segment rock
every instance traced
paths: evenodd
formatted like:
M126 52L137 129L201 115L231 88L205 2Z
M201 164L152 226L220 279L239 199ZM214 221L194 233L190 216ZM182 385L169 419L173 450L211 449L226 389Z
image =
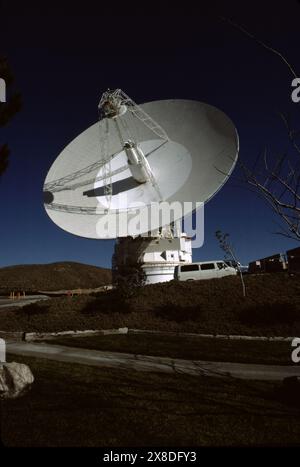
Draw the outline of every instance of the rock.
M0 364L0 398L4 399L9 398L15 398L23 395L26 391L30 389L34 379L33 375L30 369L27 365L14 362L6 363Z

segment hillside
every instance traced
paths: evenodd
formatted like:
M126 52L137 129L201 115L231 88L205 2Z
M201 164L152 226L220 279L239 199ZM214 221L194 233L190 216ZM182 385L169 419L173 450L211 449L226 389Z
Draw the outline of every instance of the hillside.
M105 284L111 283L111 270L89 265L73 262L59 262L57 263L46 264L20 265L0 268L0 294L8 293L13 290L18 291L35 292L39 290L46 290L51 291L65 289L88 288L95 288Z
M295 336L300 336L300 276L291 277L280 274L250 275L245 277L247 297L243 299L240 279L235 276L204 281L186 282L171 282L163 284L149 285L139 289L132 290L129 297L122 297L116 290L85 296L56 298L25 307L21 310L2 309L0 315L0 330L13 331L53 331L89 329L105 329L123 327L160 330L164 331L231 334Z

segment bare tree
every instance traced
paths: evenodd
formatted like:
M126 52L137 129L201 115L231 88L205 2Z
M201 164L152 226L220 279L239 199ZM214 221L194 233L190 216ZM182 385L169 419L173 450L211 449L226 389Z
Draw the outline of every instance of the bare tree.
M215 234L219 243L220 247L225 253L225 260L229 260L235 263L237 269L238 269L241 280L243 292L243 295L245 298L246 294L246 289L240 262L239 262L232 244L231 243L229 239L229 234L227 233L222 233L219 229Z
M287 129L289 139L292 144L291 150L275 156L268 155L267 150L258 156L253 168L248 167L241 159L239 163L244 179L269 205L274 212L280 217L282 224L280 231L275 233L300 241L300 148L297 144L296 138L300 133L291 129L289 123L285 116L281 115Z
M271 208L279 217L283 226L277 233L299 241L300 241L300 143L296 142L300 135L300 129L293 129L288 119L282 114L280 114L286 128L290 147L287 152L275 155L269 154L266 150L256 158L255 165L251 168L241 160L238 161L243 175L243 180L267 202ZM240 25L227 18L221 18L255 41L265 49L279 57L283 63L287 66L294 79L297 77L295 70L281 52L268 45Z

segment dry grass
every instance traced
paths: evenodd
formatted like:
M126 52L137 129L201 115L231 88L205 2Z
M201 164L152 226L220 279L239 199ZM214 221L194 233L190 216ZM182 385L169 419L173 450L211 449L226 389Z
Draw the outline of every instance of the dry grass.
M35 382L31 391L20 399L1 401L1 441L7 446L162 446L174 447L189 446L254 446L269 445L276 446L299 445L300 425L300 410L298 393L288 392L278 383L235 380L231 378L222 380L209 377L194 377L186 375L171 375L99 368L41 360L32 358L13 358L29 365L35 377Z
M59 345L104 351L127 353L138 355L146 355L193 360L263 364L295 365L291 359L291 353L293 349L290 342L237 340L215 339L185 335L173 335L145 333L130 333L119 335L104 335L80 337L59 337L46 341L52 345Z

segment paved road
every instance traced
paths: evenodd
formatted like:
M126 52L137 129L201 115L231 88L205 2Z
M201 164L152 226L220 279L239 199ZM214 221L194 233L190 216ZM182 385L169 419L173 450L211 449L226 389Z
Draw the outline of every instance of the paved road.
M224 362L191 361L187 360L148 356L83 349L42 343L7 342L7 352L12 354L42 358L59 361L77 363L99 367L106 367L144 371L162 372L203 376L214 376L221 377L228 376L245 379L268 380L281 380L285 377L295 375L300 377L300 365L283 366L269 365L245 364Z
M43 295L29 295L24 298L19 299L15 299L13 300L6 297L1 297L0 295L0 308L15 307L22 307L28 304L38 302L36 301L44 300L50 298Z

